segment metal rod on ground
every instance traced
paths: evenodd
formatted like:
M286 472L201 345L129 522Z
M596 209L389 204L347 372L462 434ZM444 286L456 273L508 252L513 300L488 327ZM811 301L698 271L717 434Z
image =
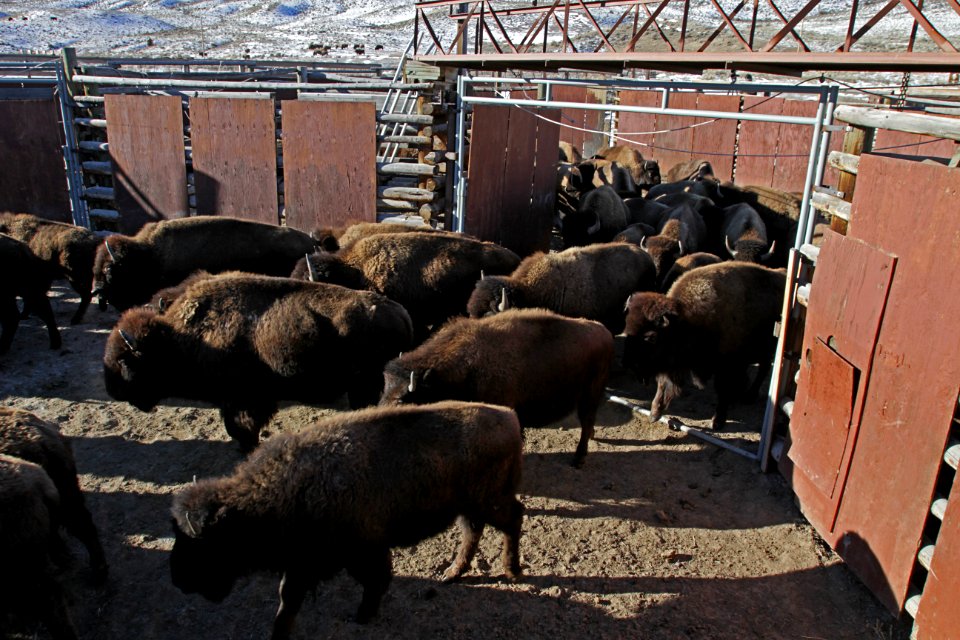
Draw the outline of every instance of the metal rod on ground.
M666 416L662 416L657 422L665 424L669 429L692 435L714 445L735 453L753 461L758 461L758 454L737 447L723 440L694 427L690 427L678 419ZM641 407L627 399L613 395L608 395L607 400L627 407L635 412L650 418L651 414L650 410Z

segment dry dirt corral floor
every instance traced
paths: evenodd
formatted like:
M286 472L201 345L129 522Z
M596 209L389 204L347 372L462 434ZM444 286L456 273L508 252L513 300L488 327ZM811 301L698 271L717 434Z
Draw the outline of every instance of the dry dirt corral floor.
M498 557L499 535L488 528L474 567L459 583L447 586L437 583L438 572L452 559L458 539L454 528L413 548L394 550L395 577L376 620L363 627L350 620L360 599L360 587L345 574L321 584L299 615L295 638L725 638L891 639L905 637L904 624L895 622L820 539L800 514L779 474L763 475L746 459L645 421L620 405L606 404L601 411L596 437L582 471L568 466L578 435L572 417L561 428L528 429L521 499L526 507L521 548L525 576L514 585L503 581ZM33 318L22 322L9 354L0 359L0 403L26 409L59 423L72 442L88 504L100 532L110 565L110 577L103 588L91 587L84 550L71 539L75 561L63 571L75 623L83 639L267 638L277 603L278 577L261 575L241 580L221 605L180 593L170 582L167 556L172 544L169 511L172 492L192 479L228 473L241 458L213 408L175 401L147 414L112 400L105 394L101 370L103 344L118 315L91 307L84 325L68 326L76 301L72 292L57 286L52 295L65 342L62 351L49 351L43 326ZM269 427L269 432L299 429L332 408L286 407ZM760 408L736 407L726 437L754 443ZM677 415L704 420L710 416L712 393L690 391L673 409ZM647 402L652 394L620 373L611 384ZM46 635L27 626L23 637Z

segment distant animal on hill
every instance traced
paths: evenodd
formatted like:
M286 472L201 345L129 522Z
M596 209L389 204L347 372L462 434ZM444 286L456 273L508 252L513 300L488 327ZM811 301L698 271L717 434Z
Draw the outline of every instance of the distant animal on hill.
M227 598L237 577L256 571L281 571L280 602L271 637L275 640L288 638L306 593L344 568L363 585L363 597L355 618L363 624L375 616L392 577L391 547L407 547L445 530L458 516L462 537L459 553L443 575L443 581L454 581L468 569L486 523L503 532L502 562L508 580L521 575L519 552L523 507L516 496L521 476L522 445L516 413L503 407L461 402L445 402L421 407L381 407L331 416L295 434L280 434L270 439L226 478L201 480L176 494L173 509L175 539L170 559L172 583L186 593L198 593L217 603Z

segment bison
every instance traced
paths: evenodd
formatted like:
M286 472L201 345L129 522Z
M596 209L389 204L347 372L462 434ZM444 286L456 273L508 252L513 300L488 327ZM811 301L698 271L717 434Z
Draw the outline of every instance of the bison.
M638 293L628 300L623 361L641 380L656 374L658 385L651 407L652 418L659 419L690 376L698 386L713 374L718 398L715 414L712 421L714 430L722 429L726 421L728 406L742 387L748 365L759 364L758 374L747 395L755 394L769 369L774 345L773 326L780 317L786 278L784 272L749 263L726 262L694 269L681 276L667 293Z
M382 295L331 285L247 274L225 274L196 282L161 315L150 309L132 309L125 312L107 340L103 364L107 392L115 399L125 401L147 412L167 396L209 401L219 407L227 432L246 451L256 446L260 430L277 411L277 401L284 399L312 402L331 402L346 391L354 408L376 402L381 389L383 363L412 345L412 324L404 308Z
M66 606L62 589L55 576L54 560L60 553L61 541L58 534L59 512L59 498L53 482L40 466L17 457L0 454L0 564L3 568L3 575L0 581L0 622L12 618L26 622L32 618L38 618L47 628L54 640L75 640L77 636Z
M48 220L27 214L1 213L0 218L0 233L5 233L26 244L36 256L48 263L55 271L58 277L64 277L80 296L80 304L71 319L71 324L77 324L81 322L92 298L93 267L95 254L102 239L90 230L73 225Z
M632 292L654 289L655 283L655 269L650 257L635 245L615 243L568 249L561 252L545 254L539 253L527 257L510 277L486 276L478 282L467 304L467 315L477 318L514 308L537 307L548 309L567 317L581 317L600 321L614 334L620 333L624 325L623 303Z
M769 244L765 224L757 211L747 203L742 203L724 208L724 220L723 231L725 247L734 260L757 263L765 263L771 259L774 254L775 242Z
M640 152L634 148L624 145L616 145L598 151L595 157L618 163L629 171L633 182L644 189L661 183L659 164L653 160L645 160Z
M194 283L203 280L214 277L215 275L203 270L199 270L191 274L181 282L175 285L163 288L153 294L149 302L143 306L157 311L162 314L180 297L184 294L187 289Z
M589 192L580 199L576 213L571 213L563 217L561 231L565 247L583 246L588 244L609 242L619 233L623 231L631 220L631 215L622 198L610 186L602 186Z
M581 162L583 158L580 150L568 142L561 141L559 144L559 161L570 163L577 163Z
M453 235L430 233L378 234L361 239L336 254L320 252L306 257L299 262L291 277L306 280L336 284L357 289L368 289L382 294L402 304L410 314L418 338L426 337L428 326L439 324L455 315L462 315L475 284L482 274L508 274L520 264L520 259L515 253L496 244Z
M314 250L316 242L308 235L294 229L244 220L212 216L198 216L146 224L134 237L114 235L105 239L98 248L94 265L94 291L122 311L147 302L153 293L164 287L177 284L193 272L201 269L213 272L237 270L286 277L303 255Z
M54 276L49 264L34 254L26 244L7 235L0 233L0 273L4 274L0 281L0 354L6 353L10 347L21 317L16 300L17 296L23 299L24 315L31 313L37 315L45 324L48 330L50 349L59 349L62 343L59 331L47 294Z
M385 383L380 405L423 404L448 399L487 402L514 408L523 427L538 427L552 423L575 411L582 427L573 465L581 467L587 454L589 439L593 436L597 410L604 400L604 391L614 353L613 335L597 321L566 318L541 308L509 311L482 319L453 319L418 348L388 363L384 372Z
M375 223L365 222L351 225L344 228L319 228L310 233L321 249L330 252L335 252L354 243L358 240L365 237L389 233L426 232L451 233L436 230L428 225L417 225L398 223Z
M702 252L697 252L679 257L674 263L665 276L660 286L660 291L666 293L673 284L680 276L689 271L699 267L722 262L722 259L712 253Z
M641 243L641 248L650 255L655 266L658 285L661 283L677 259L683 254L696 252L705 244L707 237L707 227L701 216L688 205L681 205L668 210L660 222L658 235L648 238Z
M0 406L0 453L17 457L40 465L51 479L59 496L61 522L68 531L84 544L88 552L94 579L101 583L106 577L108 568L98 534L86 505L78 482L76 465L70 444L60 433L57 426L26 411Z
M205 480L187 487L175 496L172 512L175 540L170 559L172 581L180 590L220 602L228 595L237 577L256 571L281 572L280 605L273 624L273 640L287 638L306 592L344 568L361 583L364 593L355 618L363 624L374 616L392 577L390 548L410 546L442 531L459 516L462 539L458 556L443 574L443 581L453 581L466 571L476 551L486 523L503 532L502 564L508 579L520 576L519 549L523 507L516 496L521 475L522 446L517 415L507 408L475 403L446 402L422 407L382 407L328 417L297 434L282 434L270 439L228 477Z
M662 183L651 187L645 197L656 200L664 196L679 193L688 193L699 196L709 198L715 202L721 201L721 194L718 183L712 180L681 180L683 181Z

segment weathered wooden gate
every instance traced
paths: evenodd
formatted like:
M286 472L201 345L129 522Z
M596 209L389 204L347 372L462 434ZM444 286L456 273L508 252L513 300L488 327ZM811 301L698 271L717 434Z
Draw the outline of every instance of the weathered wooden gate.
M941 472L955 419L960 381L960 346L956 324L960 293L954 265L960 264L960 221L955 217L960 196L960 169L866 154L861 159L848 237L830 234L821 249L811 291L796 402L790 424L789 440L779 466L793 486L805 515L887 607L900 612L908 602L918 549L930 542L923 540ZM945 607L943 600L960 579L960 494L952 494L943 515L927 588L919 605L920 638L952 638L960 618L955 607Z
M0 130L0 155L4 160L3 169L0 173L0 210L24 212L59 221L70 222L71 217L62 149L62 129L59 123L58 108L51 90L45 89L29 91L19 89L14 91L0 91L0 121L6 123Z
M465 231L483 240L494 241L524 256L537 251L549 250L554 205L559 134L557 110L525 109L480 105L474 108L469 157L465 223Z

